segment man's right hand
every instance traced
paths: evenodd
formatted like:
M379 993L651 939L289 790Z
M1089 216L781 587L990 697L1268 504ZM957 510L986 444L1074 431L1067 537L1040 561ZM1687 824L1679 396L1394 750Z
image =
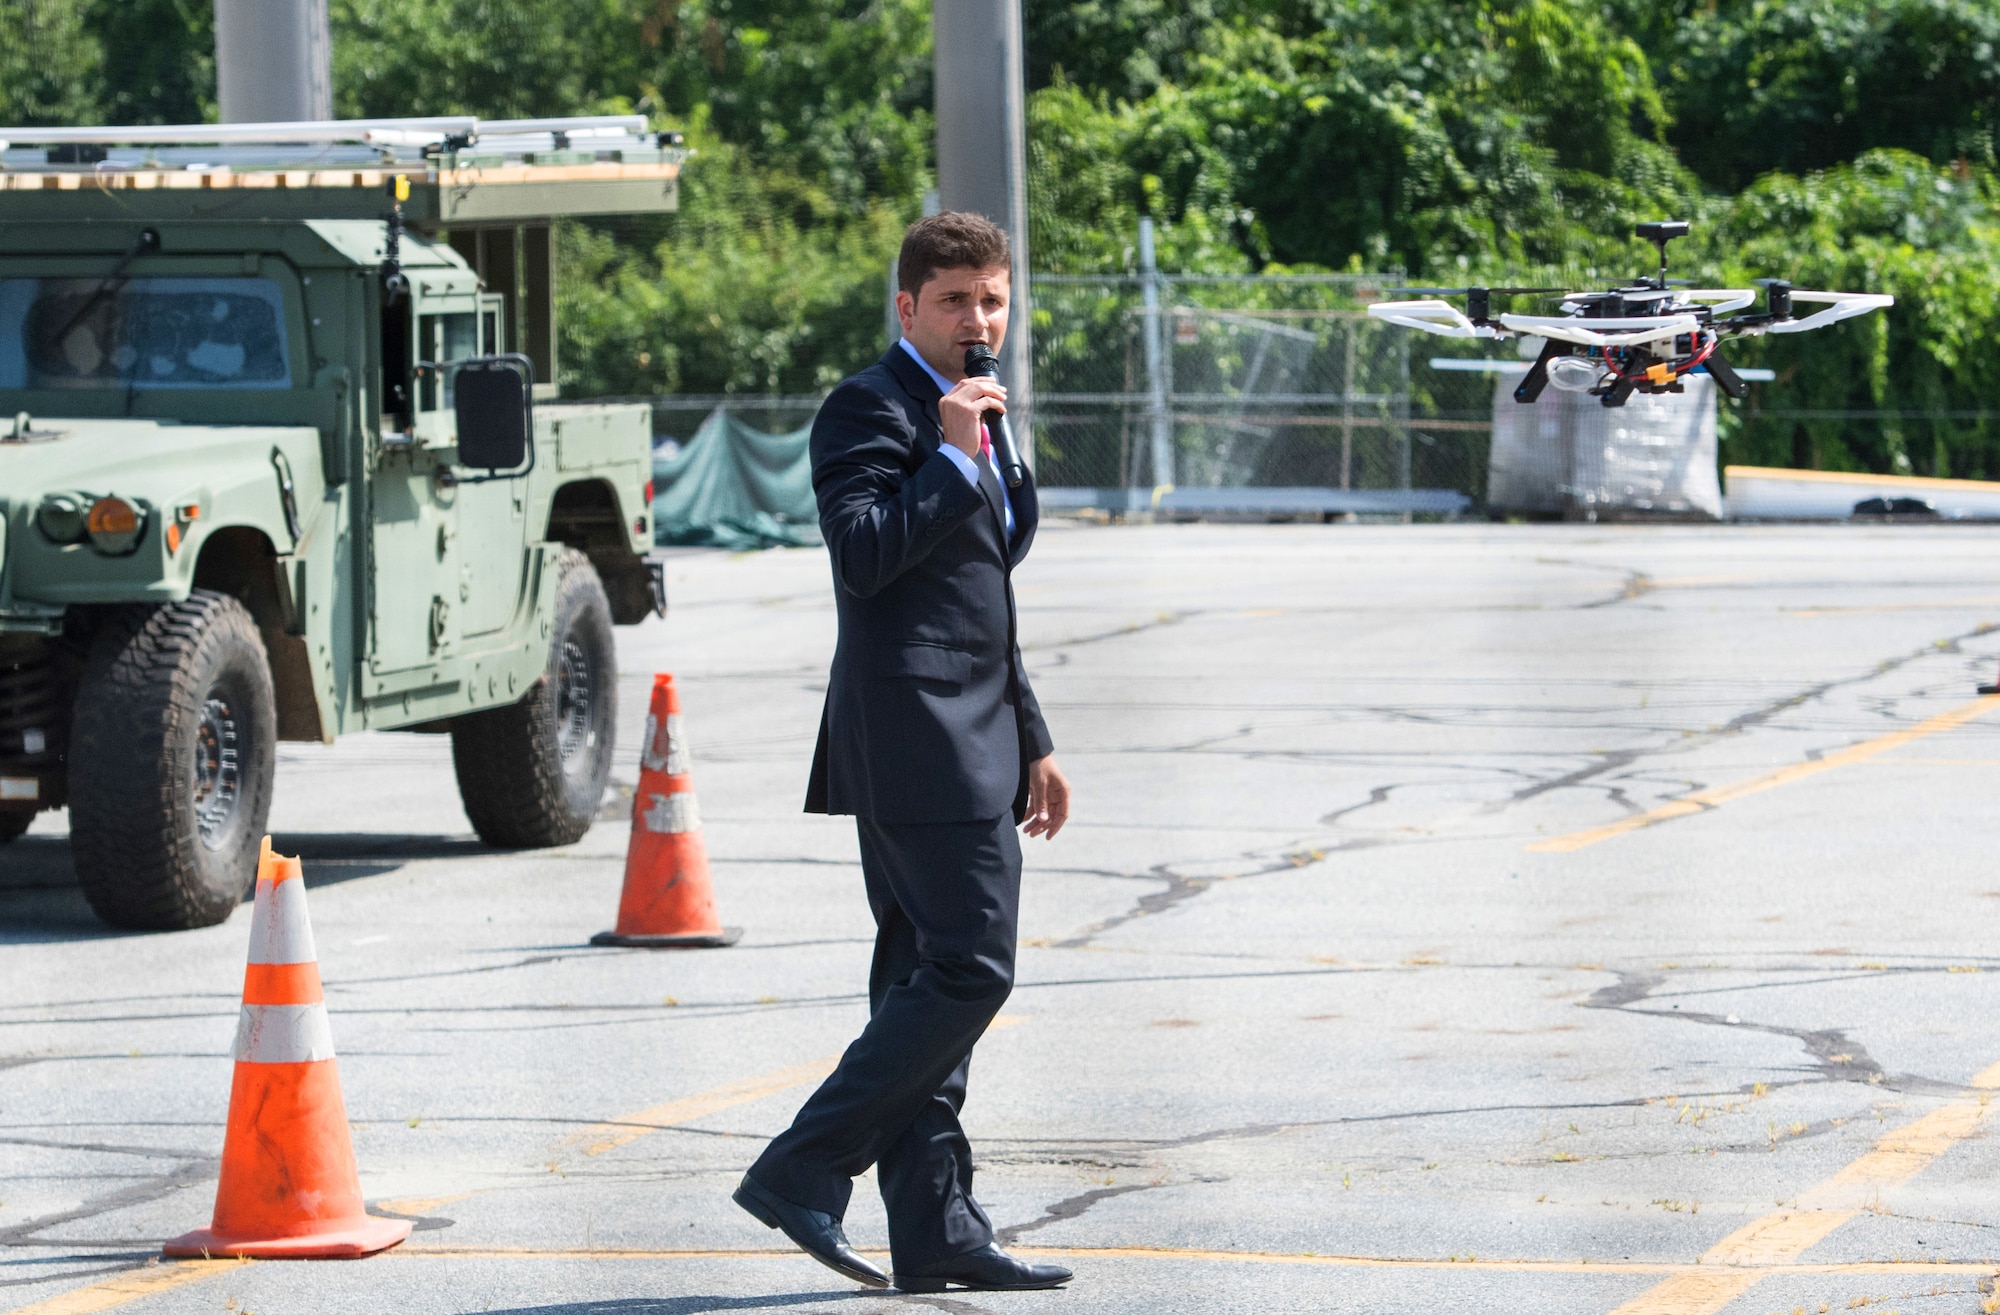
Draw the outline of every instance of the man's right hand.
M989 411L1005 412L1006 389L993 379L971 377L961 380L939 402L944 441L976 460L981 450L981 421Z

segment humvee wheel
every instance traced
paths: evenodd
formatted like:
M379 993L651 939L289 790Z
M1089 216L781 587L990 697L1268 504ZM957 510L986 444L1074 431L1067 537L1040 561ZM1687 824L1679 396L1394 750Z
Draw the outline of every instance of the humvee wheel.
M8 843L25 833L32 824L35 816L33 812L18 810L0 811L0 844Z
M617 674L610 607L598 574L583 553L568 548L561 558L548 669L516 704L457 717L452 730L454 764L464 809L481 839L495 847L530 848L569 844L581 838L597 816L608 780L615 734Z
M268 815L275 764L275 702L266 651L248 610L232 596L198 588L185 602L123 609L100 630L91 645L76 702L69 769L72 850L81 888L98 915L116 927L156 930L186 929L224 922L254 881L259 845Z

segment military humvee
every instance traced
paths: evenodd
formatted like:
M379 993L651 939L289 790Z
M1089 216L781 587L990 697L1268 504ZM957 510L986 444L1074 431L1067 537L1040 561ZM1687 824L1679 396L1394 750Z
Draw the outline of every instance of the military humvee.
M613 749L616 675L612 629L666 608L651 549L650 415L644 406L556 402L553 218L673 209L682 152L676 138L624 117L502 122L449 119L164 128L1 130L0 157L0 842L19 837L38 810L67 806L78 878L98 914L122 928L189 928L225 920L252 880L281 740L326 741L358 729L449 733L463 806L483 840L502 847L568 844L590 826L602 799Z

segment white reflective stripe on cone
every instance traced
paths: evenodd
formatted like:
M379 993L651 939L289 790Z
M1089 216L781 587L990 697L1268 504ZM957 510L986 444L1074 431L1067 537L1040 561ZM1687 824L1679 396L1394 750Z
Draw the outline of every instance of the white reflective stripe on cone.
M671 776L683 775L690 770L689 755L684 736L682 714L668 714L663 733L655 717L649 712L642 740L642 765L647 771L662 772ZM662 738L665 742L662 754Z
M305 890L301 879L289 878L275 883L258 882L254 907L248 962L254 964L284 964L316 961L316 952L307 912Z
M699 812L696 797L692 792L683 791L664 795L648 794L652 802L642 815L645 827L648 831L659 834L683 833L698 830L700 826Z
M323 1003L304 1005L242 1005L234 1050L236 1061L255 1063L304 1063L334 1058L334 1051L328 1016Z
M672 713L666 719L666 732L668 743L668 750L664 769L669 776L685 775L690 769L689 755L684 732L682 714Z

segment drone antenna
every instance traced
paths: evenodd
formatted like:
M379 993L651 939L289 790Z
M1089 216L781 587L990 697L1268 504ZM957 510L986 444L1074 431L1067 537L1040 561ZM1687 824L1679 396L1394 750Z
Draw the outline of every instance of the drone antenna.
M1669 241L1687 235L1690 227L1688 221L1654 221L1636 225L1634 230L1635 236L1655 243L1659 253L1659 270L1657 287L1663 291L1668 287L1667 272L1668 267L1667 246Z

